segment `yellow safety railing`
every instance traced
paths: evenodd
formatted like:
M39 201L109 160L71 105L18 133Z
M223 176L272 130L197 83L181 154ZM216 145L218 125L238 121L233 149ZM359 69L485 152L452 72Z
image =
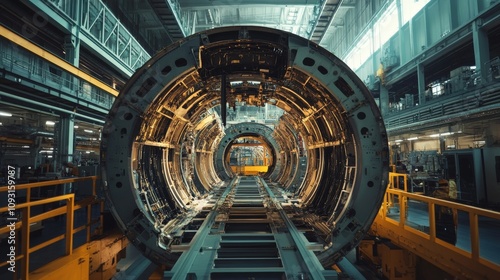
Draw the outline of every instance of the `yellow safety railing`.
M114 96L118 96L118 91L110 86L104 83L97 79L57 56L34 44L28 40L6 28L0 24L0 36L4 37L10 41L22 47L36 55L56 65L62 69L84 80L108 93Z
M428 260L442 269L453 275L458 275L465 278L495 279L500 273L500 264L492 262L481 255L480 248L480 233L479 220L481 216L492 219L500 225L500 212L466 205L452 201L426 196L421 193L413 193L407 192L408 182L406 174L390 173L388 186L382 206L372 226L372 232L381 237L388 238L394 243ZM470 237L470 252L436 237L436 206L448 207L455 214L459 211L467 213L469 221ZM428 232L417 228L408 221L408 204L410 200L422 204L427 211L428 225L422 225L422 229L428 226ZM420 211L421 215L426 211Z
M0 214L10 214L13 210L16 214L21 213L20 219L14 218L6 219L12 221L13 227L5 226L0 229L0 234L15 235L15 251L11 255L15 256L14 262L21 262L20 266L16 265L15 273L13 273L13 279L29 279L29 272L30 254L42 249L61 240L65 240L65 255L71 255L73 251L73 235L83 230L87 230L86 235L86 242L89 242L92 236L91 227L97 224L96 234L102 234L103 220L102 214L104 206L103 200L97 198L96 191L96 176L89 176L87 177L82 177L54 180L23 184L15 185L15 192L18 193L22 190L26 191L26 201L9 205L0 208ZM60 215L66 215L66 228L65 233L45 241L33 247L30 246L30 224L40 222ZM33 201L32 196L35 192L34 188L41 188L86 181L92 181L92 190L91 195L75 202L75 194L71 193L53 196ZM65 202L65 205L34 216L30 213L34 206L50 205L56 202ZM75 211L87 207L87 211L86 224L74 229L74 223ZM100 213L99 218L92 220L92 205L100 204ZM9 193L9 186L1 186L0 193ZM0 263L0 268L9 265L10 258L7 262ZM20 254L18 249L20 243ZM21 235L16 234L20 231Z

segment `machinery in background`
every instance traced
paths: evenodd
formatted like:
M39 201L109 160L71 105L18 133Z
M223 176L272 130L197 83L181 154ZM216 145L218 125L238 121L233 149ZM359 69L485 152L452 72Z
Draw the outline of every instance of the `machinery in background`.
M500 205L500 147L492 147L490 148L481 148L461 150L448 150L443 152L444 174L444 179L455 182L457 186L457 200L478 205Z
M456 200L460 202L485 207L497 207L500 203L500 147L484 147L482 148L446 150L439 154L437 151L414 151L407 153L397 153L393 157L393 161L397 163L395 167L397 172L402 173L407 173L409 178L408 191L430 195L439 187L439 180L445 180L456 185L457 193Z

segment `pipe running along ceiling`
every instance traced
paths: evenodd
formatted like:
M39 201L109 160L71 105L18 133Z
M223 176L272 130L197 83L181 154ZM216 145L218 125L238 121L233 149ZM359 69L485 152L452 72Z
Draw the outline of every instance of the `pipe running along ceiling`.
M112 213L130 240L151 260L171 267L180 255L170 250L174 233L185 225L199 210L202 200L225 180L235 175L228 170L227 153L233 140L243 136L258 137L273 151L272 165L264 177L272 182L280 183L284 191L297 199L297 208L307 221L317 221L316 232L323 236L324 250L315 253L325 267L338 260L356 245L370 226L379 208L387 184L388 164L387 136L379 111L370 93L361 81L342 61L313 42L286 32L258 27L226 27L195 34L163 49L134 74L115 101L103 130L101 159L103 164L104 187ZM231 106L237 102L258 106L272 104L286 111L273 129L257 123L245 123L224 127L225 106L220 107L221 101Z

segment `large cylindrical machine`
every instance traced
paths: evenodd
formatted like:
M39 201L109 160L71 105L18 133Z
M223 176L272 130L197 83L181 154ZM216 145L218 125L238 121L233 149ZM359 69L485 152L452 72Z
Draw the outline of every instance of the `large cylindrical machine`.
M272 134L268 130L238 131L235 135L250 135L257 138L261 137L272 152L273 160L266 178L278 184L298 201L297 206L324 224L324 247L315 254L324 266L330 265L338 260L358 243L369 228L379 208L386 188L388 171L388 144L384 125L378 109L369 91L355 74L338 58L313 42L287 32L257 27L229 27L210 30L190 36L160 51L133 75L116 99L103 130L102 141L103 182L110 208L120 227L131 241L151 260L171 267L180 255L170 250L173 232L185 223L201 200L233 174L222 174L227 156L220 156L219 147L228 148L221 141L233 141L225 137L227 104L242 103L253 106L273 105L285 111L277 124L272 125Z

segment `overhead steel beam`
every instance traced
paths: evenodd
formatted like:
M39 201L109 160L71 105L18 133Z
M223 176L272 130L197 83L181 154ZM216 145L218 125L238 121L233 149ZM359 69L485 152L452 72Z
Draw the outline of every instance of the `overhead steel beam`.
M118 91L91 76L64 60L43 49L20 36L19 35L0 25L0 36L1 36L25 49L38 56L56 65L62 69L76 76L105 91L114 96L118 96Z
M320 1L296 0L288 0L284 1L266 0L241 1L215 0L183 0L181 5L183 9L196 9L198 10L214 8L232 8L230 7L238 8L250 6L273 6L280 7L287 6L285 7L296 6L304 7L309 6L315 6Z
M93 123L100 124L100 125L104 124L104 120L95 118L88 115L66 109L60 107L62 106L55 106L47 104L42 104L39 102L34 101L30 99L25 98L16 96L12 94L2 91L0 91L0 99L2 99L2 103L13 106L23 107L30 110L40 108L37 110L43 112L47 111L48 112L52 111L62 113L73 115L79 119L89 121ZM30 105L26 106L19 105L20 103ZM11 98L14 102L8 102Z
M84 17L80 19L73 18L65 13L57 4L45 4L52 2L35 1L31 0L26 2L32 6L34 10L38 9L49 18L54 25L65 30L69 34L76 34L76 29L78 29L78 35L83 45L87 46L89 50L94 50L94 54L108 62L117 70L125 76L130 77L138 66L142 64L151 57L105 6L101 1L97 2L101 5L101 13L94 19L93 23L98 22L100 27L96 28L98 35L92 34L91 27L90 16L91 10L89 1L83 1L81 4L86 6ZM112 33L120 29L120 33L128 45L130 49L138 52L141 59L135 60L120 57L121 51L117 48L111 49L106 43L110 36L104 36L104 28L99 28L102 26L108 26L113 23L117 25L112 29ZM129 38L127 41L125 38Z

